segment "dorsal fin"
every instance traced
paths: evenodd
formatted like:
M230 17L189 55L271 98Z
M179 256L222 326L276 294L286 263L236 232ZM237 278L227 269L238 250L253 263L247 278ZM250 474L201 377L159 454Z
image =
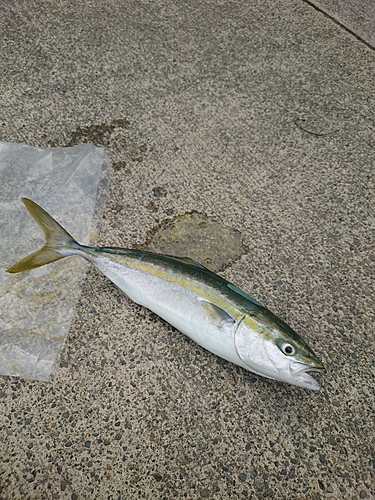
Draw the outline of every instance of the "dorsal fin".
M264 307L262 304L257 301L252 297L234 285L230 283L228 283L227 286L233 291L240 295L244 298L248 300L254 304L258 306Z
M171 255L167 255L167 257L169 257L187 264L203 269L207 269L206 267L199 262L194 260L189 257L183 257Z

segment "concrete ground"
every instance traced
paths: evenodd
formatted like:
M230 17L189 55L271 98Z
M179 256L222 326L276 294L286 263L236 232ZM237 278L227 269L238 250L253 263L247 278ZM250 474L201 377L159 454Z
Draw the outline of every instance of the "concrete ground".
M303 0L236 1L128 0L47 1L6 0L1 3L0 140L25 143L39 147L64 146L86 141L107 147L113 165L109 197L100 234L100 244L128 247L143 244L151 233L163 228L174 217L196 211L242 238L244 251L222 270L223 275L269 307L305 337L328 368L319 393L260 378L210 354L146 310L130 302L95 269L90 269L54 381L46 383L3 377L0 381L0 499L139 499L202 498L375 499L374 412L374 267L375 53L359 19L345 29L349 10L341 3L319 1L318 10Z

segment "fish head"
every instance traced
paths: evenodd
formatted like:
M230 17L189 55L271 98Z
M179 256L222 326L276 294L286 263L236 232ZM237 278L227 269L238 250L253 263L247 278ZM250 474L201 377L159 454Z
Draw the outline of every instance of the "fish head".
M268 310L262 307L250 314L246 314L238 326L235 335L235 344L238 355L249 370L263 376L313 390L320 390L320 384L308 373L313 372L326 372L322 363L307 344L294 330Z

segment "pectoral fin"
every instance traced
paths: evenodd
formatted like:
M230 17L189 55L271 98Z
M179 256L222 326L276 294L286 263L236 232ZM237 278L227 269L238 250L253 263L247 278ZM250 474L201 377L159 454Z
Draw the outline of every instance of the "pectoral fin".
M234 318L227 313L226 311L212 303L205 300L201 300L200 303L210 320L212 324L220 328L224 326L224 324L234 324L235 322Z

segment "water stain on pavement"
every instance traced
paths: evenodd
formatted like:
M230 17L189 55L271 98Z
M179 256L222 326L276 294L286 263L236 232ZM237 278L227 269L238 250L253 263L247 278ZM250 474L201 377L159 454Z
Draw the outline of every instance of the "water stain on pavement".
M189 257L201 263L214 272L221 271L240 258L247 250L240 232L232 228L225 227L214 219L196 211L192 211L182 215L178 215L169 220L165 220L162 224L152 230L144 243L137 248L153 252L182 257Z
M83 143L90 143L98 147L109 146L113 139L112 134L118 129L126 130L132 125L126 118L118 118L108 122L104 122L97 124L92 123L86 127L77 126L75 130L71 134L71 138L67 142L56 139L52 139L48 141L48 147L71 147ZM44 134L42 138L46 139L48 137Z
M115 119L108 123L104 122L100 124L92 124L87 127L83 127L77 126L76 130L72 134L70 142L66 145L71 146L84 142L88 142L96 146L104 146L109 144L111 134L113 133L116 128L126 129L130 127L130 123L127 119L119 118L120 119Z

